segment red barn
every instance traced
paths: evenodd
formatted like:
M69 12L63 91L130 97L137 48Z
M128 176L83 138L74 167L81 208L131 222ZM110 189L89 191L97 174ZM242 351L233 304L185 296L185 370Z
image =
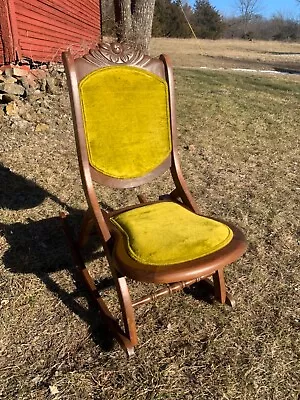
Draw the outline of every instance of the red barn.
M101 23L100 0L0 0L0 64L15 62L25 57L38 61L56 61L60 60L62 50L69 48L76 54L83 54L89 48L98 42L101 35Z

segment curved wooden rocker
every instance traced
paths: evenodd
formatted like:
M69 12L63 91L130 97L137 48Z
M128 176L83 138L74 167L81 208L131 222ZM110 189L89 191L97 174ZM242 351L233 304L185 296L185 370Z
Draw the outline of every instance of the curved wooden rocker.
M72 252L73 258L81 277L98 305L102 317L124 350L131 356L138 341L133 308L173 293L206 278L213 286L216 299L222 303L233 304L232 298L226 293L223 270L225 266L238 259L246 250L246 242L242 233L237 227L223 221L201 216L183 178L176 146L176 129L173 73L167 56L162 55L158 58L152 58L126 45L101 43L82 58L73 59L69 51L62 54L67 75L81 178L88 205L78 240L74 240L64 214L60 214ZM96 228L101 240L117 290L124 326L124 331L107 308L85 266L80 251L89 238L92 228ZM140 194L138 204L108 213L100 208L94 187L94 183L115 188L134 188L153 180L169 169L173 179L174 189L170 194L161 196L158 201L149 202ZM132 302L125 277L138 281L169 284L165 288Z

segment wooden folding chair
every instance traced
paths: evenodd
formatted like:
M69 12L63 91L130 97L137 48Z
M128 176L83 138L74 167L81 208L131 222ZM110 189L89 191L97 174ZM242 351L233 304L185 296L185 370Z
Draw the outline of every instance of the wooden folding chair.
M173 73L167 56L162 55L158 58L151 58L125 44L114 44L101 43L82 58L73 59L69 51L62 54L67 75L81 178L88 205L78 240L74 240L64 214L61 214L65 231L71 247L74 261L82 278L97 304L102 318L128 355L133 354L137 339L134 308L172 293L205 279L213 285L215 297L219 302L232 304L231 297L226 293L223 270L225 266L238 259L246 250L246 243L242 231L229 223L199 215L198 208L187 187L182 174L176 146L176 129ZM80 250L86 243L93 227L97 229L115 283L123 319L124 329L120 326L107 307L85 265ZM94 183L114 188L134 188L152 181L169 169L175 188L170 194L161 196L158 201L148 202L141 194L138 204L110 212L104 211L99 205L94 187ZM166 288L132 302L125 277L138 281L165 284Z

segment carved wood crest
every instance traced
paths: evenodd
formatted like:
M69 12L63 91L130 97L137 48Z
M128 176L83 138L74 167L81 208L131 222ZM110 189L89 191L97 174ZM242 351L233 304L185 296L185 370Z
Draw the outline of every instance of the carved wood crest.
M150 57L126 43L117 43L119 42L108 43L100 42L95 49L91 49L88 54L84 55L83 58L90 63L91 63L100 67L108 66L118 64L122 64L133 65L143 67L149 63L151 59Z

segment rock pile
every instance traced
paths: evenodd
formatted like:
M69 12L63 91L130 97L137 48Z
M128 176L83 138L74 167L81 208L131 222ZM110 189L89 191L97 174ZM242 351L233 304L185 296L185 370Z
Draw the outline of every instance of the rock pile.
M41 65L37 68L32 68L28 65L17 66L13 65L0 67L0 130L3 134L2 145L8 147L7 143L11 143L11 147L20 146L23 139L30 135L38 134L41 141L43 136L48 137L59 132L65 132L71 130L72 125L71 121L69 100L64 69L62 64Z
M51 94L59 94L66 83L64 69L61 64L51 64L49 65L42 65L38 68L32 68L28 65L16 66L17 65L3 66L0 69L0 117L4 115L12 116L17 115L24 108L24 104L33 102L45 95L46 93Z

